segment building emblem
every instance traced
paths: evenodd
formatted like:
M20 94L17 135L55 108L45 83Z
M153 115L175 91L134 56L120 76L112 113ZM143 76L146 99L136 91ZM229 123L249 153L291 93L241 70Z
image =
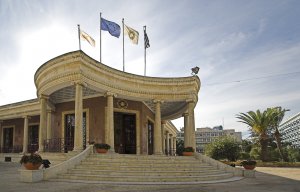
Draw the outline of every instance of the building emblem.
M118 108L126 109L128 107L128 103L124 100L118 100L117 104Z

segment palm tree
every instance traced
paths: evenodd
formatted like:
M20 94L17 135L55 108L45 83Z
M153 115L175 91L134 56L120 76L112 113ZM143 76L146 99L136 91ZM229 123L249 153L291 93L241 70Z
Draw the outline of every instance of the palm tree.
M282 107L275 107L273 108L268 108L267 111L268 109L270 114L271 112L271 121L270 128L273 130L274 134L273 132L276 141L277 147L279 151L281 157L284 162L288 161L287 157L284 154L282 149L281 140L281 135L278 128L285 114L285 112L290 111L287 109L282 109Z
M251 111L250 111L246 113L241 113L235 116L241 121L237 121L248 125L251 129L251 131L258 135L259 139L259 142L261 146L261 159L263 162L267 161L268 155L267 156L268 144L268 139L269 137L267 133L267 130L270 125L270 116L271 112L270 110L266 110L262 112L259 110L255 111L257 112Z

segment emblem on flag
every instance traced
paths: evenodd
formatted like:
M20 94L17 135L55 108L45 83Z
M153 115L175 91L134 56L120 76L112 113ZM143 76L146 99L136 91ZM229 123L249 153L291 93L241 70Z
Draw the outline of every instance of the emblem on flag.
M135 30L125 25L124 26L125 31L124 34L128 35L129 39L133 42L131 43L138 44L138 41L139 35L138 31Z

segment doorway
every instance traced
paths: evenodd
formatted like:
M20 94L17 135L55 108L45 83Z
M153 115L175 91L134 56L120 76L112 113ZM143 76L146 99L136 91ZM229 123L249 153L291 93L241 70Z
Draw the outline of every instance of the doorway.
M28 152L32 152L30 153L37 151L39 146L38 145L39 129L39 125L31 125L30 127L29 125L28 134Z
M74 148L75 129L75 115L74 113L72 114L66 114L65 117L65 125L64 150L65 152L70 151L72 151ZM83 147L85 150L86 146L86 114L84 111L83 116L83 123L82 127L83 131Z
M10 128L4 128L3 131L3 152L5 153L9 153L13 152L13 127L8 127Z
M114 144L115 152L121 154L136 154L136 115L127 113L115 112L114 115Z
M152 155L153 153L153 145L154 137L153 139L154 128L154 124L150 121L148 121L148 155Z

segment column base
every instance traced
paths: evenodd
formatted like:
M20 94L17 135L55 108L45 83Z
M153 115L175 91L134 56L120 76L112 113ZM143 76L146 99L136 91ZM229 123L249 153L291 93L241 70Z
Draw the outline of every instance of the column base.
M108 152L110 154L116 154L115 149L114 148L110 148Z
M38 149L37 152L39 153L43 153L44 151L43 147L42 149Z

